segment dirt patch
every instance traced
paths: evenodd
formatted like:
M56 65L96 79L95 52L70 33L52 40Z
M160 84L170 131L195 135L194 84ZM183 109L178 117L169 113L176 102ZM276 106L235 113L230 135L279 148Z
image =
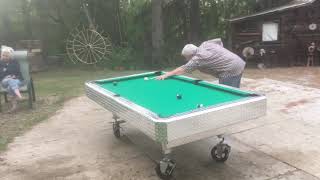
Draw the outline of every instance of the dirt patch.
M300 99L302 100L294 101L290 102L285 105L285 108L281 109L280 112L287 114L288 114L291 112L289 111L297 107L304 105L308 103L311 103L311 100L307 99Z
M261 79L266 78L276 80L293 83L295 84L318 88L320 87L320 78L319 80L320 72L320 68L318 67L293 67L291 68L275 68L262 70L254 69L246 69L244 74L244 78L245 77L253 79Z
M301 105L311 102L307 99L301 99L301 100L288 103L287 105L286 103L286 108L288 109Z
M10 143L16 136L20 135L28 130L43 120L47 119L49 116L54 114L62 105L62 100L55 96L50 96L46 98L38 98L36 103L33 104L34 107L31 111L28 107L27 101L19 103L18 112L14 114L0 113L0 152L6 149L8 143ZM4 112L9 108L9 104L4 104Z

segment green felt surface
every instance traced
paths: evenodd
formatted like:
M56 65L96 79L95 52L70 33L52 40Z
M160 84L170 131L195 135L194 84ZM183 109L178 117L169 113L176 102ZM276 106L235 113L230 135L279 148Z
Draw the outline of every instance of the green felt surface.
M224 103L233 102L249 96L251 94L238 90L234 90L217 85L213 85L208 83L202 82L198 84L194 84L192 79L177 76L161 81L153 79L147 80L143 79L146 77L153 78L156 76L153 72L147 75L139 75L128 78L115 78L111 80L107 80L95 81L99 86L131 101L157 114L161 117L170 117L170 116L198 109L198 104L203 104L203 108ZM177 97L178 94L183 97L179 100ZM113 83L116 82L116 85Z

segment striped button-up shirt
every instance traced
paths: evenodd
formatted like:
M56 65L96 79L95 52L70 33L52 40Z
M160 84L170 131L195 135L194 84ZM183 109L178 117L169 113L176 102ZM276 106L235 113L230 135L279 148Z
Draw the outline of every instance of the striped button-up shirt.
M218 78L223 78L237 76L242 74L246 64L239 56L224 48L221 41L211 40L212 41L207 41L201 44L196 53L190 61L186 64L180 67L187 72L191 72L195 70L198 70L205 73L210 74Z

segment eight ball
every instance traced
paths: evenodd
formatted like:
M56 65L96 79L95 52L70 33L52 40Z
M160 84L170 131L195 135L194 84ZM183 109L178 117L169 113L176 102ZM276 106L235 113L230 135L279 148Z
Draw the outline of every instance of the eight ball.
M179 93L178 95L177 93L176 98L180 100L181 98L182 100L182 97Z

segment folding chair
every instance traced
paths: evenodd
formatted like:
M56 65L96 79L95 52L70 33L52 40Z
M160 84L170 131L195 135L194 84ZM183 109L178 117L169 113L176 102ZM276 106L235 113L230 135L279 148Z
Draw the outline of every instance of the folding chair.
M20 92L23 93L28 93L28 105L31 110L33 107L33 102L37 101L36 100L34 87L33 80L30 74L30 66L28 60L28 52L26 51L15 51L13 55L13 58L18 61L18 62L20 66L20 70L24 80L23 83L24 84L21 88L20 86ZM0 112L2 112L2 95L4 98L6 103L7 101L8 103L7 94L7 90L0 85Z

